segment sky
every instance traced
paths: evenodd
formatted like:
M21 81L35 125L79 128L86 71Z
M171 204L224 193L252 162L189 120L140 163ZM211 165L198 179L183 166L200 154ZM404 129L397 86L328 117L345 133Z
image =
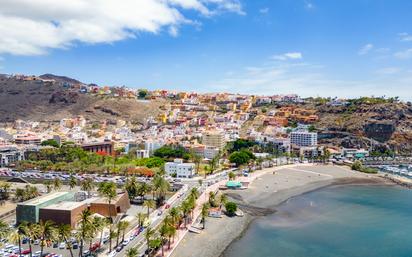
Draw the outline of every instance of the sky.
M406 0L120 0L0 0L0 73L38 75L50 73L72 77L86 83L96 83L100 85L125 86L136 88L161 89L207 92L225 92L267 95L296 93L303 96L357 97L362 96L398 96L403 99L412 101L412 1Z

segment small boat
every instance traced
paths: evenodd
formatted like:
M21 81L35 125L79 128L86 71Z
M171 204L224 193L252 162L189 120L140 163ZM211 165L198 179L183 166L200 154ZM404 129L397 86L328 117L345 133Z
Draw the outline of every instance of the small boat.
M188 231L193 233L200 234L201 232L201 230L195 227L191 226L190 226L188 230Z
M239 209L239 211L238 209L235 213L235 215L239 217L243 217L244 215L243 211Z

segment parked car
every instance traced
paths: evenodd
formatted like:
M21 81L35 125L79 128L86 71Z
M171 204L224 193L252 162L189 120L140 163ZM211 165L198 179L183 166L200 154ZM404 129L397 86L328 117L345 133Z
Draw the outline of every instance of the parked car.
M125 246L129 243L129 239L125 239L122 243L123 246Z

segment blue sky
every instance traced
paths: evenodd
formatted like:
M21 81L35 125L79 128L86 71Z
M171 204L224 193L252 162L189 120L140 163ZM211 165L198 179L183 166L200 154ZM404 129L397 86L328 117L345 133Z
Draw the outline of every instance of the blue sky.
M92 82L102 85L123 85L139 88L160 88L207 92L221 91L271 95L276 94L297 93L304 96L327 96L350 97L363 95L388 96L398 96L407 100L412 100L412 1L390 0L347 0L343 1L315 0L175 0L160 1L154 0L125 1L121 4L111 0L75 0L62 4L47 0L5 0L0 12L0 34L4 35L0 41L0 73L13 73L36 74L51 73L73 77L87 83ZM44 12L44 4L53 5L52 11ZM86 4L95 1L94 6Z

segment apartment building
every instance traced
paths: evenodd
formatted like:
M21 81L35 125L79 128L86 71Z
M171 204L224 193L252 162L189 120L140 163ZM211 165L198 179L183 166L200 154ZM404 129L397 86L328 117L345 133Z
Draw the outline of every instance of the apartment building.
M170 176L176 174L176 177L181 178L190 178L194 176L195 174L195 164L193 163L183 163L183 159L175 159L174 162L169 162L165 163L165 172Z
M299 131L295 131L290 133L290 142L293 146L304 147L308 147L317 146L317 138L318 136L316 132Z
M225 139L225 135L224 132L218 131L208 131L202 134L202 143L208 147L218 148L219 150L223 150L223 147L224 149L226 143Z

